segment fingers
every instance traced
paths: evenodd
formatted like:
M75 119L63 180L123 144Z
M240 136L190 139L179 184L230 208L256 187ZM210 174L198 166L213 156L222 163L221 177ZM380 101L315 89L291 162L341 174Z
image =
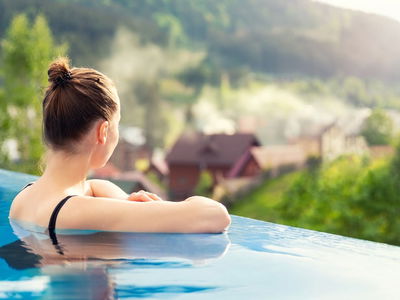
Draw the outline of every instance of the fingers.
M132 201L144 202L153 201L155 201L154 200L144 193L136 192L138 193L132 193L129 197L128 199Z
M147 193L147 195L155 201L162 201L162 199L158 196L155 194L151 193Z
M154 201L152 198L147 195L143 193L141 195L140 193L140 198L143 202Z
M131 193L129 197L128 196L128 200L135 201L143 202L154 201L163 201L160 197L153 193L147 192L143 190L141 190L138 192Z
M157 201L162 201L162 199L158 196L156 194L144 191L145 190L141 190L137 193L141 193L146 195L152 199L152 200Z

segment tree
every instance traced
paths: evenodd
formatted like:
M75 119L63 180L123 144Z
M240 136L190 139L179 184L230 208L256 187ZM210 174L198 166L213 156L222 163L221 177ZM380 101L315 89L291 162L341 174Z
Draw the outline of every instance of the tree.
M56 46L45 18L40 15L31 23L25 14L15 16L11 23L2 42L1 77L3 84L3 91L0 95L1 110L0 117L1 132L0 141L1 146L8 140L16 140L20 159L17 164L12 164L7 154L1 148L2 156L1 167L29 173L39 173L38 163L44 151L41 136L41 99L43 95L43 90L47 83L47 68L53 58L66 52L66 45Z
M371 114L365 121L363 125L362 134L370 145L386 145L391 143L393 136L393 128L394 126L393 121L388 114L384 111L380 109L375 109Z
M344 156L311 172L304 172L292 185L277 207L278 222L301 227L365 239L400 245L400 221L398 217L400 202L400 147L398 147L395 156L390 160L368 160L355 156Z

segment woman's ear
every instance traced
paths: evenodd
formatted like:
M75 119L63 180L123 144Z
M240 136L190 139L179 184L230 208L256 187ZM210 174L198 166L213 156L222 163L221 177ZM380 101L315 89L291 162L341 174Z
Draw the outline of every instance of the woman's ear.
M107 139L109 124L109 122L105 120L99 123L97 127L97 143L101 144L105 144Z

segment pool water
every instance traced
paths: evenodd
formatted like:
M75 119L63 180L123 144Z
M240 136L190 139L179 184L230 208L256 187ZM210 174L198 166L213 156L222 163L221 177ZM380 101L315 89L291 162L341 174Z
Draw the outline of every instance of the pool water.
M233 216L231 228L224 234L164 234L79 231L63 232L57 236L65 255L59 255L46 234L29 230L20 224L10 223L8 213L12 199L26 183L36 180L33 176L0 170L0 298L41 299L131 299L139 298L160 299L339 299L400 299L398 284L400 276L400 247L377 243Z

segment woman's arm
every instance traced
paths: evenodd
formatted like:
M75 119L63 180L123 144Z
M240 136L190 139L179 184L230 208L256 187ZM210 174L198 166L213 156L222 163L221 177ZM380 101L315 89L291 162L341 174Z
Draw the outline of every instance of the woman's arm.
M195 196L181 202L157 201L142 202L128 201L99 197L77 196L70 199L63 208L62 214L57 223L59 228L74 229L88 229L108 231L151 232L207 233L218 233L222 232L230 225L231 219L225 207L218 202L208 198Z

